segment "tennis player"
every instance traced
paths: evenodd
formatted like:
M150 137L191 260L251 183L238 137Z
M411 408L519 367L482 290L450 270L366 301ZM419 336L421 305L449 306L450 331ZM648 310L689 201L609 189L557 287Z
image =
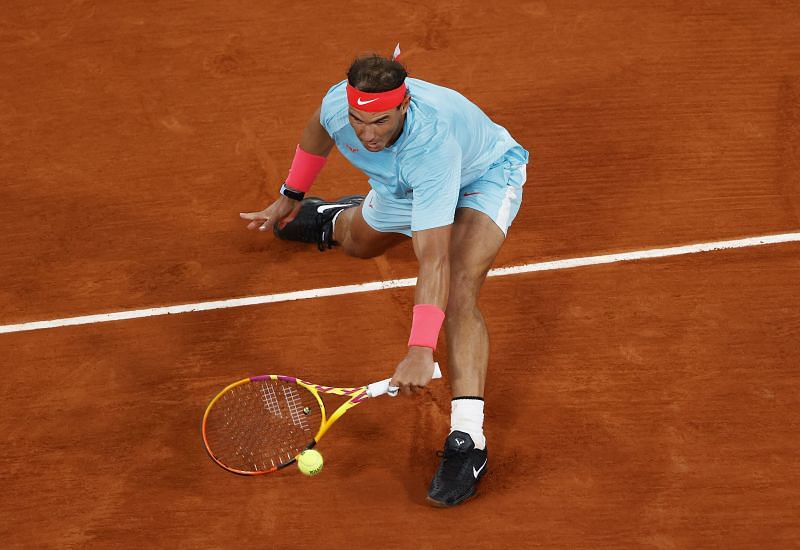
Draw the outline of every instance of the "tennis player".
M338 245L347 254L361 258L375 257L410 237L419 267L407 355L398 363L391 383L407 394L427 385L433 372L433 355L443 323L448 347L448 369L452 392L451 425L440 464L429 486L428 501L437 506L454 506L475 495L477 483L487 472L486 440L483 432L485 383L489 352L488 334L478 303L478 293L520 207L529 155L504 128L494 123L478 107L456 91L407 76L406 68L396 59L399 47L391 59L374 54L356 59L348 70L347 79L331 87L304 129L287 178L277 200L260 212L242 213L250 229L271 230L280 239L316 243L321 251ZM305 196L335 145L348 161L367 175L372 190L365 196L349 196L330 202Z

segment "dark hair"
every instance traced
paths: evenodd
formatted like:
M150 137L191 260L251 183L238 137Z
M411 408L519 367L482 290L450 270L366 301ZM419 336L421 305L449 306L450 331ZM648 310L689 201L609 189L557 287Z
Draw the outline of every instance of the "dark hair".
M406 69L400 62L385 58L376 53L356 58L352 63L347 73L347 78L350 85L363 92L374 93L384 92L395 89L402 85L407 75Z

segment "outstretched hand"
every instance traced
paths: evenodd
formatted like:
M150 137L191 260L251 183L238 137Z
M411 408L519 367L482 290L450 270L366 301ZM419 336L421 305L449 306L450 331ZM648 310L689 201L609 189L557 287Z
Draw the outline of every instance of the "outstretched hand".
M406 356L398 365L390 382L390 387L399 388L402 393L409 395L426 386L431 381L434 371L433 351L426 347L410 346Z
M300 209L301 202L290 199L284 196L282 196L262 211L239 214L241 218L250 222L246 228L250 230L258 229L261 231L269 231L276 223L280 229L293 220L297 215Z

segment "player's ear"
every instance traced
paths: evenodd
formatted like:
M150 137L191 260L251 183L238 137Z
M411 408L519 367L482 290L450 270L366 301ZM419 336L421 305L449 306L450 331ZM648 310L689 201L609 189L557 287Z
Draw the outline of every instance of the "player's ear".
M410 95L406 95L399 107L400 111L401 109L401 114L405 114L408 108L411 99Z

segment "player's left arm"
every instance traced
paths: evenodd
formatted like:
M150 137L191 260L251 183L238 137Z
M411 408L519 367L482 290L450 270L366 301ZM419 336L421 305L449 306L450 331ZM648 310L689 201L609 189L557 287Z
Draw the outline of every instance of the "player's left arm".
M426 308L434 306L443 312L446 308L449 291L450 271L450 260L449 255L450 239L452 225L412 232L413 247L419 263L419 270L415 292L415 304ZM416 388L425 386L430 382L433 371L433 348L422 345L409 345L406 357L398 364L390 385L401 388L404 393L410 393ZM426 314L415 310L415 315Z

